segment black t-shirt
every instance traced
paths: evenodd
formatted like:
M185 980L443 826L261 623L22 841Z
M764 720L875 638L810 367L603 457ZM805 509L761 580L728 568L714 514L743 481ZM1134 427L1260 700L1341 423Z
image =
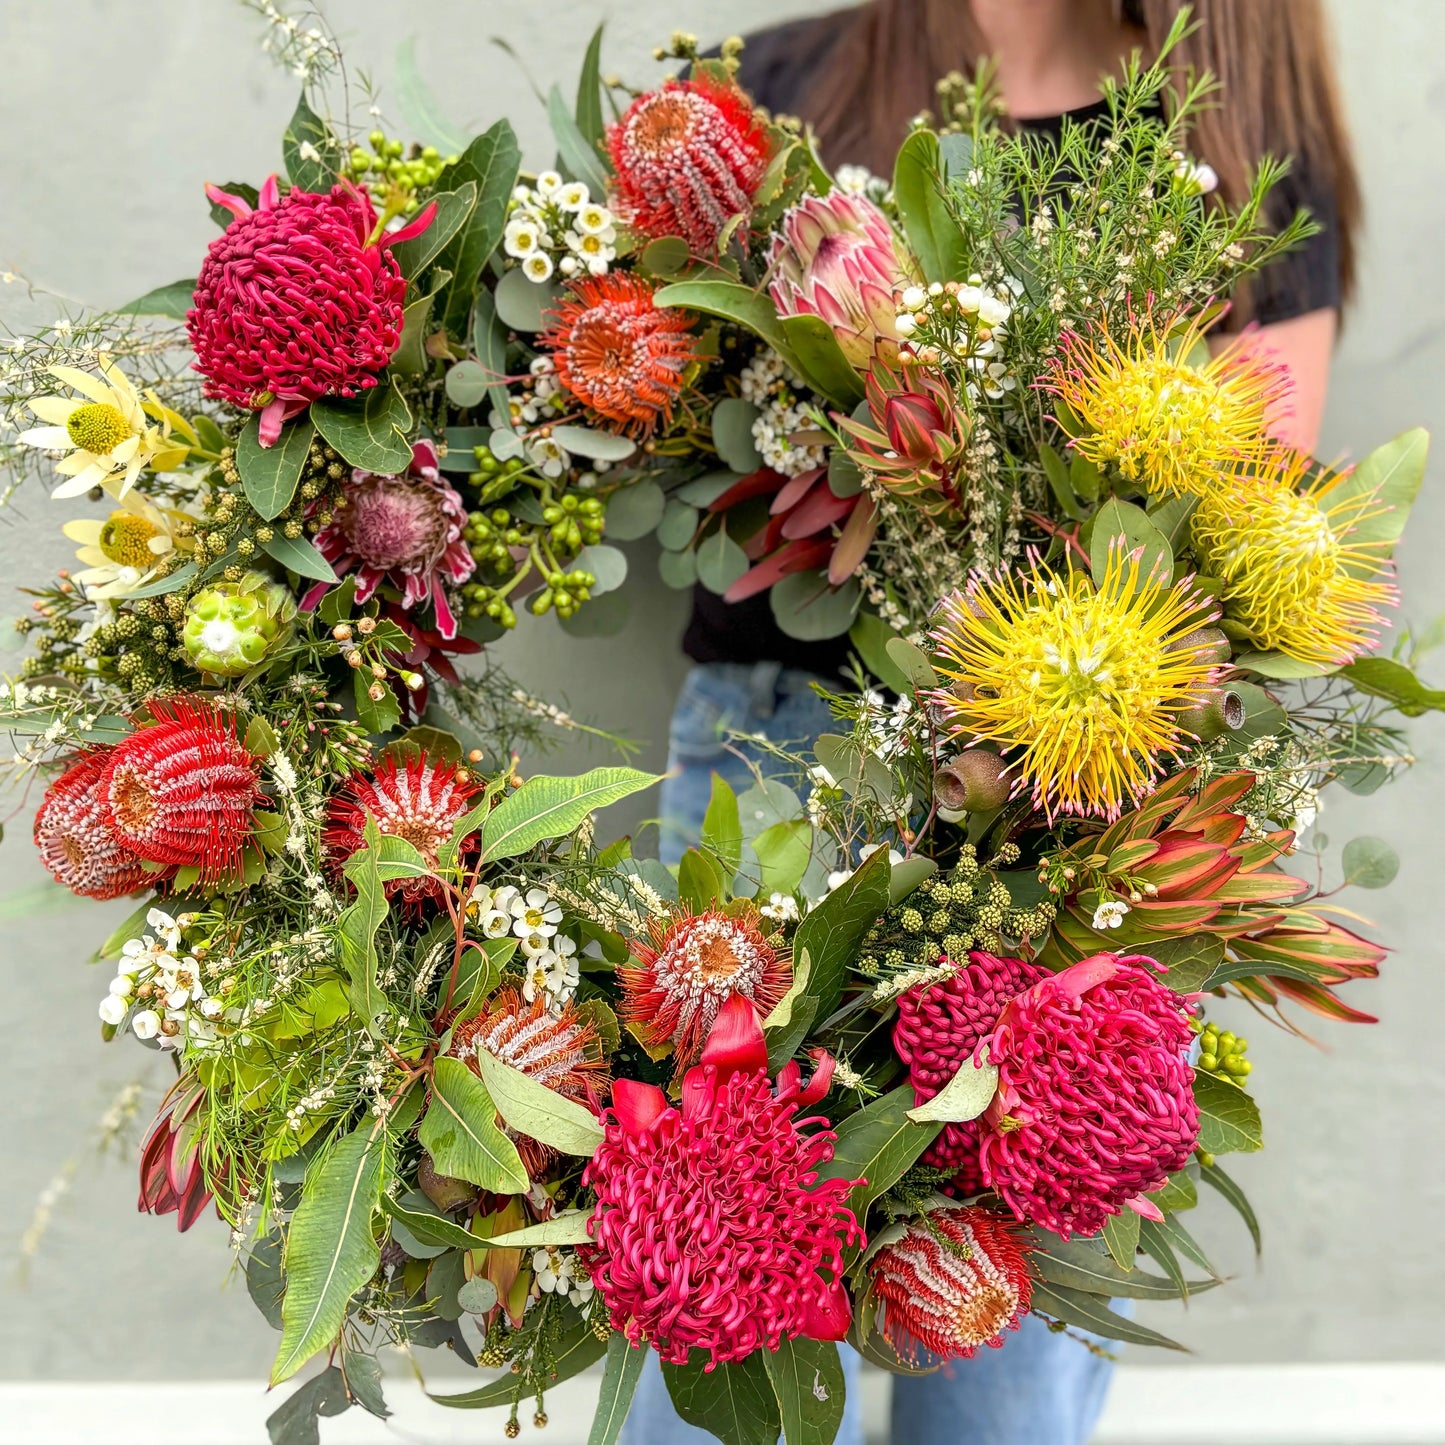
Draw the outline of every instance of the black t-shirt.
M1271 220L1284 225L1297 209L1304 206L1322 227L1317 234L1252 280L1251 315L1259 324L1270 324L1341 304L1334 195L1329 187L1311 183L1310 176L1289 172L1271 195ZM850 648L846 636L818 642L799 641L784 634L773 619L767 593L731 605L699 584L694 589L692 616L683 639L683 650L694 661L746 663L772 661L835 679L845 666ZM750 36L743 52L739 81L758 104L776 113L796 113L815 74L843 33L843 13L794 21ZM1016 127L1044 137L1059 137L1064 116L1016 120ZM1108 114L1103 100L1068 114L1075 120L1095 119Z

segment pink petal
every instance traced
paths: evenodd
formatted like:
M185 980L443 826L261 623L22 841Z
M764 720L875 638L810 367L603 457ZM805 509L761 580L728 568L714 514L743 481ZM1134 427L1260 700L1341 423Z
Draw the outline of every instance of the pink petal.
M630 1079L619 1079L614 1082L612 1093L612 1107L618 1121L626 1132L635 1136L645 1134L656 1119L669 1108L665 1093L657 1086Z
M724 1003L709 1034L701 1056L702 1065L715 1064L722 1079L736 1072L766 1071L767 1065L767 1048L757 1010L751 999L739 993L734 993Z

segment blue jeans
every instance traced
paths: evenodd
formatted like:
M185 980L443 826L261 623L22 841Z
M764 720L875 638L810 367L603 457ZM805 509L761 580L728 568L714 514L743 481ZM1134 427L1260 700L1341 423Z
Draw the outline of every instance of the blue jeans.
M894 1378L890 1436L896 1445L1083 1445L1102 1412L1113 1364L1029 1316L999 1350L983 1349L973 1359L952 1362L930 1376ZM709 664L691 668L676 706L669 737L669 777L662 787L662 858L673 863L698 835L710 795L712 773L717 772L739 792L749 786L753 776L743 759L723 749L722 729L764 734L773 741L805 742L832 727L828 707L809 687L811 675L766 664L751 666ZM683 1422L673 1410L655 1353L650 1353L622 1435L623 1445L704 1445L715 1437ZM859 1356L842 1347L848 1395L837 1445L863 1445ZM768 757L752 757L765 775L772 771Z

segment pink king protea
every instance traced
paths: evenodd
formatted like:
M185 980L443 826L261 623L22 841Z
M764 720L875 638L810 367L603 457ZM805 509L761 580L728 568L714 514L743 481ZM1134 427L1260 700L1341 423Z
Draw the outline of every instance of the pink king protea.
M1042 980L1010 1000L980 1046L999 1070L998 1092L984 1115L979 1163L984 1180L1020 1218L1068 1238L1074 1233L1091 1237L1126 1206L1155 1219L1163 1216L1144 1196L1188 1161L1197 1141L1199 1122L1188 1055L1192 1035L1181 999L1152 975L1153 959L1099 953Z
M917 1105L935 1096L973 1055L980 1041L992 1030L1009 999L1050 975L1046 968L1015 958L1002 958L983 952L970 952L966 965L955 965L955 975L940 982L916 987L900 996L893 1040L897 1055L908 1067ZM965 1196L978 1194L985 1188L979 1168L980 1123L973 1120L947 1124L919 1162L928 1166L955 1170L953 1188Z
M447 596L447 584L460 585L472 575L476 562L462 536L468 517L462 497L441 479L435 447L425 439L414 444L412 466L404 476L383 475L357 470L337 503L334 521L317 534L316 545L338 574L356 572L356 603L366 603L384 581L402 590L402 607L409 610L431 601L440 638L449 641L457 636L457 620ZM327 588L324 583L310 590L303 605L312 607Z
M400 342L406 281L388 247L426 230L436 211L432 203L406 228L376 236L377 217L369 197L354 187L338 186L323 194L291 189L283 198L274 175L262 187L255 210L242 198L208 185L206 194L236 217L211 244L200 271L186 324L207 393L243 408L262 410L261 442L270 446L285 420L323 396L350 397L374 385Z
M869 200L834 189L826 196L809 196L786 213L768 258L775 274L769 291L781 315L819 315L832 329L847 359L861 371L867 371L875 356L892 366L897 363L899 336L896 327L898 304L894 292L916 281L916 263L901 249L883 212Z
M826 1093L833 1066L827 1054L806 1089L795 1061L783 1068L775 1092L768 1078L766 1045L753 1003L736 993L722 1007L699 1064L683 1078L681 1110L671 1107L661 1088L631 1080L616 1081L603 1140L587 1166L583 1181L597 1192L597 1205L589 1225L594 1243L580 1250L615 1327L635 1344L650 1343L666 1363L686 1364L693 1346L711 1352L707 1370L795 1337L841 1340L851 1324L851 1305L842 1280L843 1249L863 1238L845 1199L854 1182L835 1179L816 1184L816 1170L832 1158L834 1134L826 1128L805 1136L801 1127L826 1120L793 1118L800 1106L816 1103Z

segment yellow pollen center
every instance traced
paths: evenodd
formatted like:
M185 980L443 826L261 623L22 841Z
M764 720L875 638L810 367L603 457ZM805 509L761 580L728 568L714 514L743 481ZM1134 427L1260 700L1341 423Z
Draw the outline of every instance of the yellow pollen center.
M97 544L108 559L122 566L142 569L154 562L156 554L151 551L149 544L152 539L162 534L162 529L152 522L131 512L115 511L102 526Z
M120 410L109 403L88 403L77 408L67 419L66 430L72 442L79 448L96 455L106 455L134 434L132 427Z

